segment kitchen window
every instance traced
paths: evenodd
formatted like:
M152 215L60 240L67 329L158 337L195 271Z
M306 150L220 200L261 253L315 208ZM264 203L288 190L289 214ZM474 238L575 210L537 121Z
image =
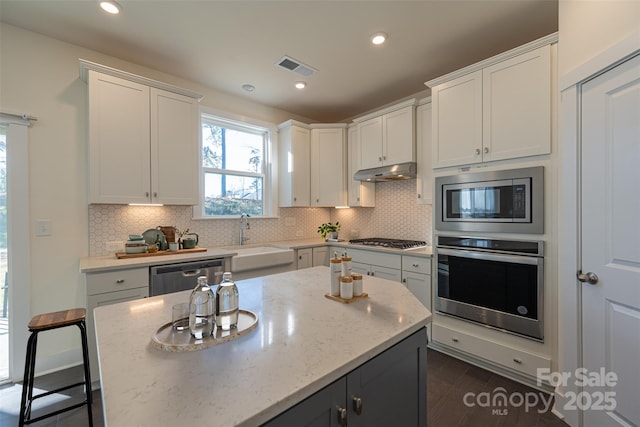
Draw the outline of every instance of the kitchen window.
M268 167L271 139L271 130L267 127L216 116L204 112L201 116L201 204L199 208L201 218L222 217L236 217L244 213L254 216L266 216L270 214L271 187Z

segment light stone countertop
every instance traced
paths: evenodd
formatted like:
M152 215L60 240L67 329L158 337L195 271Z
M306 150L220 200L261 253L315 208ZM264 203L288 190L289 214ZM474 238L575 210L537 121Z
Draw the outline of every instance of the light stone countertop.
M370 297L350 304L343 304L323 297L329 288L329 267L316 267L236 282L240 293L240 307L258 314L259 322L256 329L238 339L200 351L177 353L164 352L151 347L151 336L158 328L171 320L172 304L187 301L191 292L187 291L95 308L95 318L105 423L108 427L205 425L210 427L258 426L323 388L426 325L432 315L403 284L374 277L364 277L364 290Z
M327 242L321 239L301 239L296 240L269 242L240 246L229 246L209 248L206 252L196 252L172 255L164 255L119 259L112 255L93 257L84 257L80 259L79 269L81 273L86 273L149 266L203 260L218 258L231 257L237 254L238 249L265 246L272 246L290 249L298 249L325 246L340 246L346 249L356 249L382 252L399 255L409 255L423 257L432 257L432 247L428 246L425 248L409 250L403 250L361 245L351 245L348 241L340 242Z

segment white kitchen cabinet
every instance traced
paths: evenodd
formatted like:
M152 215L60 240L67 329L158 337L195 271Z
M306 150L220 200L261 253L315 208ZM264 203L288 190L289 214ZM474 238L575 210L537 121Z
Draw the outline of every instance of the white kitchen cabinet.
M431 145L432 133L432 107L430 98L422 99L416 110L416 120L417 177L416 181L417 201L420 204L432 204L433 185L432 158L432 149Z
M307 124L290 120L279 125L279 167L278 181L279 185L279 206L284 207L310 207L311 196L310 171L310 130Z
M360 168L364 169L415 161L415 98L403 103L390 107L380 112L376 112L356 120L358 137L360 144Z
M93 315L93 311L96 307L149 297L149 271L147 267L121 270L91 273L86 273L85 278L87 297L87 317L86 321L91 373L91 378L95 381L99 379L99 373L96 347L95 330Z
M329 256L330 248L327 246L320 246L322 247L305 248L297 249L296 259L297 261L297 269L301 269L313 267L318 266L329 266Z
M536 155L548 154L551 149L551 47L548 43L535 48L518 48L446 76L426 83L432 88L433 111L432 115L433 155L433 168L464 165Z
M194 205L198 203L198 163L199 159L198 124L198 98L150 86L140 82L88 69L89 133L89 202L110 204L153 203L180 205Z
M467 354L486 362L526 376L533 382L538 379L537 373L539 369L550 369L552 361L548 357L534 353L530 351L499 343L470 332L437 323L432 323L432 337L436 348L455 349L457 354Z
M330 249L327 245L322 247L316 247L312 248L312 264L315 268L315 266L329 266L329 255Z
M402 255L402 282L422 303L427 309L431 310L431 259L420 257Z
M401 263L401 259L400 255L372 251L360 250L347 250L348 254L352 257L352 272L360 273L364 275L373 276L398 282L402 282Z
M348 205L351 207L375 207L375 183L371 182L366 182L352 179L354 175L360 168L360 143L358 139L358 127L352 124L348 129L347 141L348 151L348 175L347 179L348 185Z
M345 131L346 124L311 124L310 163L311 206L318 207L347 206L346 168Z
M302 248L296 250L297 269L301 269L310 268L313 266L313 255L312 248Z

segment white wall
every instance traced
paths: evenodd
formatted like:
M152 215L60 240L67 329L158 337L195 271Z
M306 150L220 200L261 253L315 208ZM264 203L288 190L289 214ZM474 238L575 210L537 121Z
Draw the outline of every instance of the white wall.
M640 24L640 0L559 0L559 76L562 76L586 62L591 58L630 34L639 30Z

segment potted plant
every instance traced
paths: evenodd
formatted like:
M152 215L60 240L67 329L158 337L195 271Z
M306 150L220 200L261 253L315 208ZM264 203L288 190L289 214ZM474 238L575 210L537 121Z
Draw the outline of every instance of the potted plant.
M329 233L331 239L338 239L338 232L341 226L339 222L333 224L330 222L321 224L318 228L317 231L323 239L326 239Z

